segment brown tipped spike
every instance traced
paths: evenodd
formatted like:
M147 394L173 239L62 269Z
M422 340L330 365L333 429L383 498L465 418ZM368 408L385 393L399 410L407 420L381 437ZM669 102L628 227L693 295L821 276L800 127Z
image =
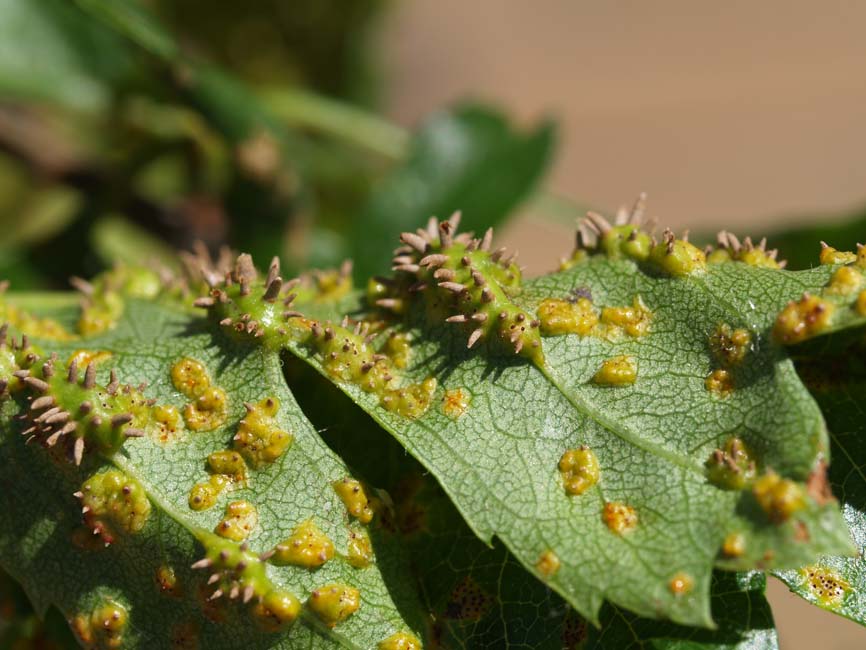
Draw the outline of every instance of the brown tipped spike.
M210 601L216 600L220 598L224 595L224 593L222 589L218 589L207 599Z
M439 236L441 248L444 249L450 248L453 243L452 227L449 221L440 222L439 227Z
M515 353L518 354L520 353L522 349L524 344L522 339L518 339L515 344Z
M84 494L80 491L77 491L73 493L73 496L79 499L83 499Z
M55 407L49 409L43 412L42 414L35 418L35 422L43 422L54 415L61 412L60 408L55 406Z
M741 250L742 246L738 238L732 233L728 231L727 236L730 248L736 252L738 252Z
M408 264L413 264L415 260L414 256L408 255L396 255L392 260L392 265L396 266ZM424 261L433 256L427 256L419 263L424 266Z
M123 413L115 415L110 418L110 423L112 427L118 427L128 423L133 420L133 415L130 413Z
M77 276L73 276L68 280L71 286L83 294L89 297L94 294L94 286L89 282Z
M493 262L498 263L501 258L507 253L507 248L501 247L492 253L490 257Z
M270 550L264 552L259 555L259 559L264 562L268 560L275 555L276 551L274 549L270 549Z
M481 287L485 285L486 281L484 277L480 272L474 270L470 273L476 286Z
M209 308L214 306L215 302L214 298L206 296L198 298L193 302L193 305L198 308Z
M629 218L629 224L639 225L643 220L646 208L647 195L646 192L641 192L638 196L632 208Z
M428 284L422 281L412 283L408 289L409 293L416 293L425 290L428 286Z
M611 225L605 217L593 211L590 211L586 213L585 223L597 232L598 235L603 235L611 229Z
M42 369L42 374L45 379L50 379L54 374L54 364L52 359L43 364Z
M76 466L80 466L83 458L84 451L85 445L85 441L83 437L80 437L75 440L73 452L73 456Z
M482 323L486 322L488 318L488 314L485 312L477 312L471 316L471 319L476 322Z
M431 254L426 256L420 260L419 265L422 266L438 267L444 265L448 260L448 256L443 254Z
M60 432L63 436L73 432L77 429L77 423L73 421L64 425Z
M204 559L199 560L191 565L191 569L196 570L202 569L210 567L214 563L210 559L206 558L202 558Z
M480 246L481 250L485 251L489 251L491 247L493 236L493 228L488 228L485 233L481 241Z
M286 320L293 318L303 317L302 313L297 311L293 311L284 311L282 314L283 319Z
M750 236L746 236L743 241L743 248L748 251L750 251L754 249L754 245Z
M395 309L399 304L398 299L386 298L376 300L375 304L386 309Z
M223 326L223 327L233 325L231 317L227 317L219 321L219 325Z
M119 383L115 369L111 369L110 374L110 379L109 383L106 388L106 390L111 396L116 394L120 384Z
M462 314L451 316L445 319L447 323L464 323L468 321L468 318Z
M4 322L0 328L0 348L6 345L8 329L10 324Z
M68 411L62 411L58 409L58 411L47 418L43 420L45 424L50 425L59 424L67 422L71 416Z
M456 277L456 273L453 270L444 268L439 268L434 273L434 278L438 280L442 280L451 281Z
M263 300L267 302L275 302L282 290L283 283L281 277L276 277L268 283L266 290L263 296Z
M419 252L423 253L427 250L428 243L422 236L409 232L405 232L400 235L401 241L410 246Z
M251 585L248 585L244 590L242 600L244 604L248 604L253 597L255 593L254 587Z
M21 379L23 379L29 376L31 371L24 369L20 370L17 370L12 373L14 377Z
M51 447L55 446L63 434L59 430L47 438L45 442L46 446L50 448Z
M229 595L230 600L231 599L235 599L239 597L240 595L240 588L238 584L234 583L231 588Z
M80 404L79 408L79 412L83 414L85 414L89 413L92 409L92 405L89 401L85 401Z
M494 297L492 292L489 287L486 287L482 290L481 297L482 302L489 303L493 301Z
M447 221L450 225L452 233L457 231L462 217L462 213L460 210L456 210L448 219Z
M77 360L73 359L69 366L67 377L67 381L70 383L77 383L79 374L78 369L78 365Z
M216 584L215 583L220 581L221 577L220 573L215 573L210 575L207 582L208 585Z
M481 337L483 335L483 331L480 327L471 333L468 339L467 348L472 348L475 344Z
M279 276L280 270L280 261L278 256L274 256L271 261L268 271L267 277L265 283L266 286L271 284L272 281Z
M93 363L89 363L85 371L84 384L84 388L89 389L94 388L96 381L96 368Z
M401 271L411 273L416 273L420 270L420 266L416 264L403 264L405 265L400 265L392 267L392 270L397 271Z
M325 340L327 341L331 340L335 338L335 334L334 330L330 327L326 327L324 331L325 333Z
M23 379L24 382L33 389L43 393L49 389L49 384L42 380L32 376L28 376Z
M39 410L50 407L54 406L56 402L54 397L50 395L45 395L38 398L34 399L31 405L31 410Z
M449 281L441 282L438 285L438 286L458 294L463 292L467 289L463 284Z

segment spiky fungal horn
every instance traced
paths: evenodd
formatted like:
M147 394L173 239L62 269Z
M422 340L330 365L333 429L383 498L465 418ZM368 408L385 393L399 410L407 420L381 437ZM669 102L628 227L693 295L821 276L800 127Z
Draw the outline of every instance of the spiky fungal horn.
M671 276L680 277L703 272L706 268L706 254L689 242L688 230L678 239L670 229L665 230L660 241L653 235L656 219L646 219L646 195L641 193L631 210L620 207L613 224L600 214L590 211L578 226L575 249L570 260L563 260L561 267L565 269L582 260L590 253L602 253L611 259L629 258Z
M538 320L512 302L512 297L520 291L521 271L514 261L516 254L509 254L502 248L492 251L492 229L488 229L482 238L473 238L471 233L456 234L461 214L457 212L447 220L430 219L426 228L400 234L403 245L394 251L393 270L398 274L396 286L405 286L405 292L399 288L394 294L376 298L375 305L400 313L404 308L403 302L420 293L427 299L430 313L442 313L446 321L468 328L467 346L471 348L481 340L510 352L524 356L538 365L544 364Z
M241 254L237 258L232 268L221 277L215 273L202 267L203 276L210 287L208 295L195 299L194 306L208 310L225 330L238 338L249 340L259 340L271 349L279 349L288 341L294 329L291 321L302 317L301 313L290 309L297 295L293 290L299 283L299 279L284 281L280 275L280 260L274 256L264 281L260 281L251 256L247 254Z
M74 358L67 367L59 362L55 354L47 359L34 362L33 367L16 370L13 374L29 392L29 409L22 417L31 424L23 432L29 442L38 441L48 448L53 448L59 443L64 443L67 454L77 465L81 464L85 450L90 449L109 455L117 451L127 439L145 435L144 427L148 422L150 409L156 400L147 400L141 395L142 385L137 389L119 382L113 369L108 383L104 388L96 383L96 366L90 363L82 374Z

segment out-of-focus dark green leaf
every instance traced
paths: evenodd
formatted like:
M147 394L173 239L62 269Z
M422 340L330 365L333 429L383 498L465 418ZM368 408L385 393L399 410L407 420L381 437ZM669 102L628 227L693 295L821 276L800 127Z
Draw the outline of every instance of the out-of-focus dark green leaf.
M810 220L813 224L780 231L767 237L772 246L779 249L781 257L788 260L788 268L797 270L812 267L818 265L819 242L823 241L839 250L855 250L856 243L866 243L866 207L855 211L829 217L814 217Z
M357 277L366 277L389 268L393 232L412 230L433 214L445 218L456 210L463 210L466 230L480 230L501 223L535 185L550 159L554 145L554 126L547 121L528 133L517 132L502 114L476 105L467 105L436 113L423 124L412 140L406 162L389 175L374 191L369 201L353 222L350 241Z
M76 109L93 110L104 109L112 94L114 85L122 83L133 71L133 60L124 42L102 25L90 20L66 0L0 0L0 97L51 102Z
M91 234L94 249L100 255L107 266L120 262L133 266L160 265L168 269L177 268L177 254L164 242L134 223L118 215L109 215L95 222Z

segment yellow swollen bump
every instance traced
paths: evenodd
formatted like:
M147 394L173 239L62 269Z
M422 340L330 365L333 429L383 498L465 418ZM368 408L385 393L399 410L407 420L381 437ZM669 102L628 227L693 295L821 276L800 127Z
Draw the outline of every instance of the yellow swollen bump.
M381 641L377 645L377 650L423 650L423 646L418 638L411 634L406 632L398 632Z
M167 442L174 438L178 432L182 430L183 426L183 420L179 411L175 406L169 405L158 405L153 408L152 415L153 422L156 424L160 441Z
M716 329L712 334L709 341L712 352L722 365L729 367L741 363L751 348L751 333L746 328L732 328L729 324L718 324Z
M197 483L192 487L188 499L188 503L190 508L197 511L208 509L214 506L220 494L230 482L228 477L221 475L215 475L210 477L208 481Z
M442 409L444 414L453 420L457 420L464 414L470 405L471 399L468 393L462 387L445 391L443 398Z
M292 625L300 614L301 604L295 596L287 591L274 589L266 593L260 602L256 603L253 609L253 614L260 627L268 632L275 633L283 631Z
M844 266L837 269L833 274L826 288L826 294L844 296L852 295L860 289L864 282L864 277L862 273L852 266Z
M160 565L157 569L155 575L155 581L157 586L161 593L168 596L177 597L182 596L183 592L175 571L173 567L166 565Z
M788 479L784 479L771 471L755 481L752 489L753 495L770 520L777 524L787 521L792 515L806 507L806 500L803 488L798 484Z
M834 308L833 304L816 296L806 293L800 300L791 302L781 311L776 320L773 330L773 334L776 340L784 344L793 344L801 342L824 331L829 327Z
M392 332L388 337L383 347L382 352L391 358L394 367L401 369L407 368L411 350L409 335L402 333Z
M210 454L207 459L208 467L213 474L225 475L233 481L238 482L246 481L247 467L242 456L237 451L227 450L222 450Z
M411 419L418 418L428 410L437 386L437 379L430 377L419 383L413 384L400 388L385 389L381 396L381 404L385 409Z
M334 546L330 539L316 526L314 522L310 519L298 525L293 531L290 537L276 546L272 562L278 565L294 565L312 569L321 566L334 557Z
M194 399L204 394L205 390L211 386L211 380L208 372L205 366L201 362L191 358L185 357L173 364L170 371L172 382L175 388L188 398Z
M674 277L682 277L706 271L706 257L703 251L687 241L680 239L676 239L672 232L669 230L664 232L664 240L653 247L648 260L665 273Z
M540 574L546 578L550 578L559 571L561 564L559 557L551 550L546 550L540 555L538 560L536 563L536 569Z
M626 355L620 355L604 361L599 369L593 377L593 382L599 385L608 386L621 386L630 385L635 382L637 375L637 370L635 361L633 357Z
M311 592L308 602L309 608L327 625L331 627L344 620L358 610L361 604L360 593L357 589L341 584L329 584L318 588Z
M347 477L343 479L336 481L332 484L335 491L346 507L349 514L363 524L369 523L372 519L375 513L373 503L369 500L363 487L359 481Z
M728 490L741 490L751 485L757 474L756 463L751 453L743 441L739 437L728 438L723 447L713 451L705 464L708 480L715 485Z
M683 572L678 572L669 580L668 587L672 594L676 596L681 596L689 593L693 590L694 584L694 580L690 574Z
M821 242L821 250L819 256L819 262L823 265L849 264L857 261L857 254L847 251L840 251L828 245L824 242Z
M361 530L357 531L350 531L348 546L347 560L353 567L360 568L365 568L371 564L373 560L373 550L370 538L366 531Z
M745 536L741 533L735 532L727 535L723 541L722 550L723 557L732 558L738 558L744 555L746 551L746 541Z
M627 504L616 502L605 502L602 514L602 520L611 532L621 536L629 533L636 529L638 522L638 515L635 509Z
M616 306L603 308L601 314L601 322L604 327L604 333L609 337L618 335L622 332L634 338L642 337L649 333L652 317L652 313L643 302L640 296L635 296L632 306Z
M830 568L812 565L799 569L801 582L821 607L828 609L838 609L852 589L850 583L838 572Z
M118 534L135 534L142 530L149 518L151 507L148 497L139 483L118 470L109 470L94 475L84 482L80 491L76 493L82 505L82 511L85 523L92 532L101 538L106 546L114 542Z
M541 333L550 336L555 335L576 334L582 336L590 335L598 324L599 318L589 298L582 297L574 301L550 298L543 300L537 310Z
M227 417L228 405L227 393L221 387L210 386L199 396L185 406L183 412L184 421L189 428L196 431L208 431L216 429L224 423Z
M600 467L596 456L592 450L584 445L579 448L566 451L562 456L558 465L566 493L573 495L578 495L582 494L595 485L600 477Z
M247 538L251 534L258 522L258 516L255 507L249 502L245 500L239 500L227 504L224 518L217 525L214 531L219 535L228 539L240 542Z
M255 404L245 404L246 414L239 424L237 432L233 439L233 446L235 450L242 454L248 463L255 468L274 462L289 448L294 439L292 434L281 429L277 424L275 417L280 407L280 401L275 397L268 397Z
M108 601L93 609L90 619L90 627L92 631L93 642L92 647L99 649L119 649L124 647L125 642L123 637L128 624L128 613L125 607L115 601Z
M705 387L707 391L716 396L722 398L730 396L734 389L734 383L732 375L729 371L722 369L715 369L705 380Z

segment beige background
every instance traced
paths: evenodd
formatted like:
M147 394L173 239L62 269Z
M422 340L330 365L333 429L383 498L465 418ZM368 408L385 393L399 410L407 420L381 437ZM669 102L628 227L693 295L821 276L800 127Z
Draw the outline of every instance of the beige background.
M788 0L712 3L704 1L456 0L407 0L396 4L385 26L390 113L399 122L410 126L431 109L467 96L498 102L526 123L545 115L555 116L561 124L560 150L547 184L553 190L610 211L645 190L649 192L651 212L660 216L662 225L707 229L724 227L752 231L866 204L866 65L866 2ZM773 581L770 591L784 650L854 650L866 648L866 630L810 606ZM552 269L557 257L570 251L571 231L526 215L503 235L506 242L521 248L523 262L534 272ZM531 231L533 248L525 247Z

